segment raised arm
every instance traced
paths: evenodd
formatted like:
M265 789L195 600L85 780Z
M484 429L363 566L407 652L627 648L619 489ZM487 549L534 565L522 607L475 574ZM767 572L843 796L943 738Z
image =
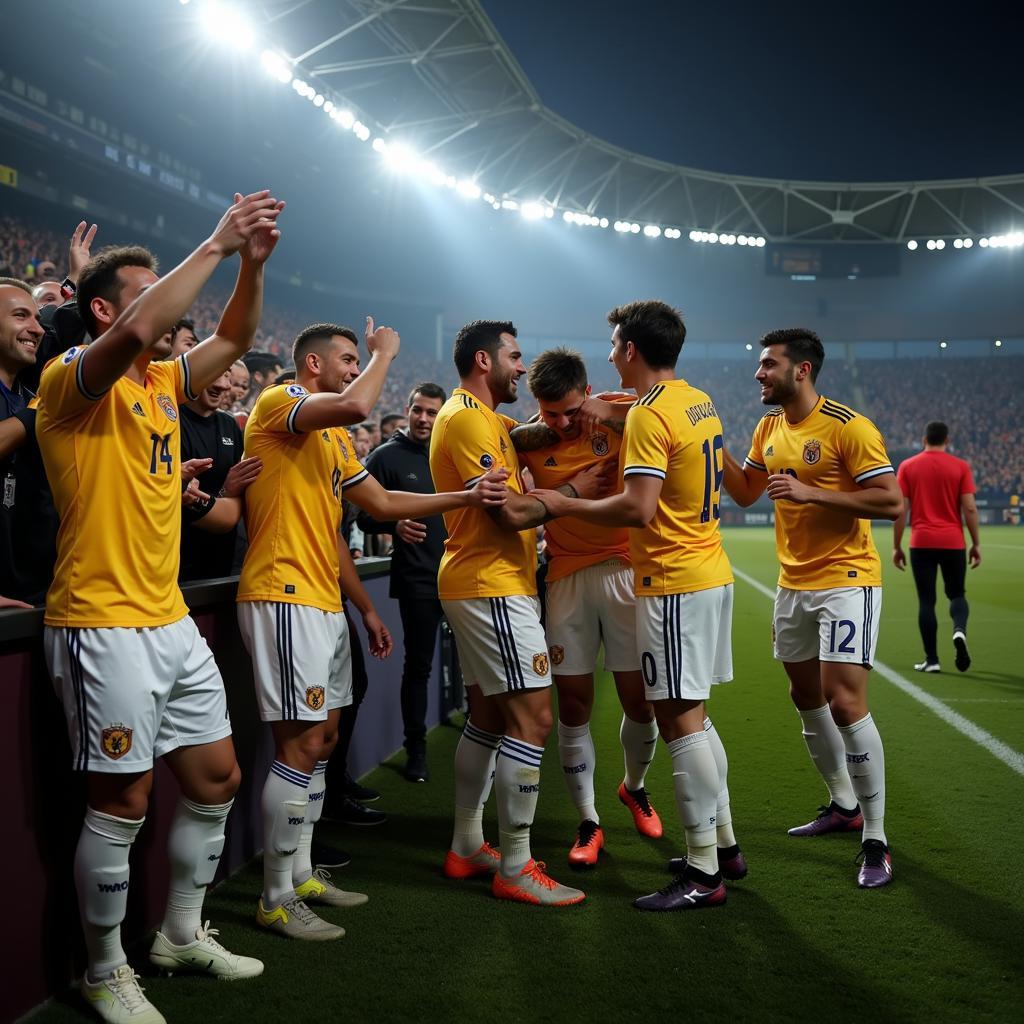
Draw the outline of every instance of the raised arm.
M377 480L367 474L345 489L345 497L378 520L387 521L423 518L462 508L488 508L503 505L510 496L506 486L507 470L493 470L486 474L471 488L462 491L427 494L385 490Z
M222 260L238 250L257 229L276 218L277 202L264 191L241 198L226 212L211 237L202 243L184 262L144 291L100 338L91 344L80 359L78 372L82 390L92 396L102 395L121 377L141 354L156 343L192 305L210 276Z
M357 424L367 419L379 398L390 365L400 350L400 335L390 327L375 328L373 317L367 316L364 338L371 359L355 380L347 386L343 394L321 393L311 395L304 401L295 418L294 424L296 431L305 432L331 427Z

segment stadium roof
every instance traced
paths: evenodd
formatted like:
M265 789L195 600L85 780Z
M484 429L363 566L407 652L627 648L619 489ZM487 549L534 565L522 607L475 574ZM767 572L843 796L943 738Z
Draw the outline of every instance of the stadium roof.
M973 179L890 182L807 182L729 175L668 163L625 150L575 126L545 105L477 0L265 0L255 6L265 17L254 25L263 46L270 45L291 63L292 70L337 104L346 103L384 139L402 144L503 200L544 203L556 209L620 221L658 224L696 231L756 235L778 242L904 242L910 239L951 239L1011 233L1024 227L1024 174Z

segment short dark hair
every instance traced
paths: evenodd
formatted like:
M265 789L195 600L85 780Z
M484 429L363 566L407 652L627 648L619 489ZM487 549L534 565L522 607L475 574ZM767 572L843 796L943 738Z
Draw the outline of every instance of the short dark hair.
M181 330L189 330L194 336L198 337L195 327L194 321L191 317L185 316L178 320L171 329L172 341Z
M948 425L940 421L931 421L926 425L925 432L925 440L928 445L940 445L948 441L949 431Z
M380 421L380 428L382 429L386 426L401 420L405 420L406 416L401 413L390 413L383 415Z
M292 358L297 369L304 365L306 355L312 350L321 350L334 336L343 336L358 346L358 337L351 328L333 323L324 322L312 324L302 329L296 337L292 347Z
M674 369L686 336L686 329L681 312L665 302L657 300L638 300L614 308L607 315L608 324L618 327L622 342L632 342L649 367Z
M507 334L517 338L517 330L510 321L498 321L478 320L465 325L457 334L453 350L453 358L458 374L463 378L469 375L473 368L477 351L485 351L493 358L501 343L500 335Z
M414 387L410 392L406 405L407 408L412 406L414 400L417 394L427 398L440 399L443 405L447 398L445 390L435 383L431 382L422 382Z
M565 347L560 347L543 352L532 361L528 370L527 379L531 393L540 401L557 401L574 391L585 391L588 383L586 367L582 357L578 352Z
M90 336L95 337L98 324L91 308L91 303L96 297L112 303L118 301L123 287L118 271L125 267L141 267L157 273L159 261L146 247L134 245L130 246L106 246L90 259L80 274L76 291L76 302L80 316Z
M0 277L0 286L10 286L18 288L24 291L31 297L33 297L33 288L21 280L10 277Z
M281 384L294 382L296 378L296 370L292 366L281 371L276 378L275 383Z
M759 340L762 348L780 344L785 346L785 354L793 363L808 361L811 365L811 382L815 382L822 367L825 357L823 345L819 336L812 330L805 328L787 328L768 332Z
M265 376L274 366L283 367L284 363L280 357L270 352L263 350L250 350L243 355L241 360L252 376L258 372Z

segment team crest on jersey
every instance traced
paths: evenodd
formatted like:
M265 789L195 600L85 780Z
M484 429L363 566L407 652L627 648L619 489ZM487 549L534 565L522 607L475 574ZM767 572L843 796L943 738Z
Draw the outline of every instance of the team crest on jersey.
M323 440L324 441L329 443L330 439L330 436L327 430L323 430L321 435Z
M178 415L176 407L174 403L168 395L162 393L157 395L156 400L159 407L172 422L177 420Z
M349 459L349 451L342 436L339 434L337 438L343 461L347 462Z
M804 443L803 458L808 465L813 465L819 462L821 457L821 442L817 440L811 440Z
M302 386L295 384L291 384L286 387L286 394L294 398L300 397L307 394L307 390Z
M609 446L608 435L604 433L595 433L591 439L593 454L597 456L603 456L608 454L609 450Z
M72 347L62 356L62 363L65 365L69 365L76 357L80 350L78 347Z
M551 661L555 666L562 664L565 654L564 647L560 645L553 645L549 648Z
M539 676L544 676L548 674L549 668L549 660L546 654L541 653L533 656L532 664L534 673Z
M114 760L118 760L131 750L133 730L122 723L115 723L101 731L101 747L104 754Z
M764 454L767 458L774 454L774 450L773 445L769 445Z
M503 438L499 438L500 450L503 455L507 452L507 446Z
M324 686L312 686L306 688L305 701L308 707L314 711L319 711L324 706L325 698Z
M480 458L479 462L482 467L489 470L494 466L494 458L488 453L484 453Z

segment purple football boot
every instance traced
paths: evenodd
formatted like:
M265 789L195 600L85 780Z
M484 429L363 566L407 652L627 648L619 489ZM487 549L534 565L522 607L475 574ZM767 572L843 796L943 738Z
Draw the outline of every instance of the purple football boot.
M891 854L888 847L879 840L871 839L864 841L857 860L862 862L858 876L858 885L862 888L875 888L887 885L893 880L893 875L891 863Z
M743 879L748 873L748 865L738 845L728 848L718 848L717 855L719 870L724 879L733 881ZM683 875L688 865L687 856L683 856L671 858L668 863L668 871L677 875Z
M698 909L724 904L726 900L726 889L720 874L710 876L688 867L685 873L677 877L665 887L649 895L637 898L633 902L634 907L641 910L662 912Z
M795 837L812 837L833 833L852 832L861 830L863 826L863 816L858 806L852 811L844 811L833 800L828 806L819 808L820 812L814 820L806 824L788 830L789 835Z

